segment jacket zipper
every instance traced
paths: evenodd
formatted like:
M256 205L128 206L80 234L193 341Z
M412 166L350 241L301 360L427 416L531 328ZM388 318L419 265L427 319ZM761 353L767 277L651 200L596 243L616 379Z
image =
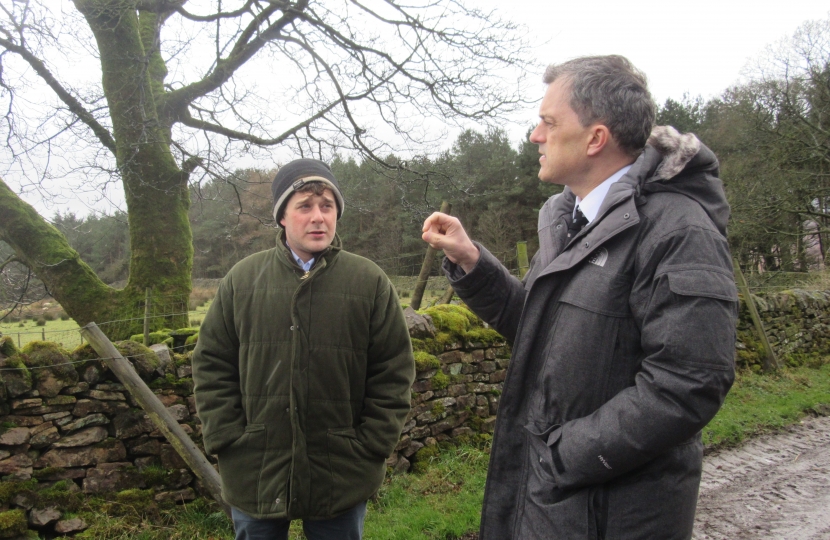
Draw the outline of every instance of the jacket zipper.
M297 406L295 403L294 388L294 363L296 355L297 340L299 335L299 327L296 323L292 328L294 329L292 333L292 354L289 377L291 381L289 399L289 405L291 417L292 433L292 462L289 470L288 493L289 499L286 505L286 514L290 519L291 513L291 507L296 499L291 491L292 482L294 471L294 445L298 428L297 423L299 422ZM301 283L297 288L292 296L290 308L292 323L294 318L294 310L296 305L296 301L301 289L305 285L304 281L311 277L318 267L316 263L313 268L304 272L300 279ZM297 505L293 505L295 511Z

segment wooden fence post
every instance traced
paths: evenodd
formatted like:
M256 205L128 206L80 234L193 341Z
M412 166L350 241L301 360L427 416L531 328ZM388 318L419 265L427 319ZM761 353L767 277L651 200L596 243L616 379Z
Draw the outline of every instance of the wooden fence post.
M526 274L529 268L529 265L527 251L527 241L521 241L516 243L517 254L517 258L519 274L519 279L522 280Z
M218 473L157 397L138 375L128 360L124 358L116 348L93 322L80 329L82 333L102 359L141 406L155 426L159 429L207 489L215 500L221 505L227 515L231 516L230 508L221 496L221 481Z
M151 288L147 287L145 294L145 310L143 326L143 342L144 346L149 347L149 324L150 310L151 292Z
M429 246L427 249L415 287L410 304L413 310L419 310L425 289L427 284L429 275L431 271L433 261L437 250ZM441 213L450 214L451 210L451 204L443 200L440 210Z
M438 304L447 304L451 303L451 301L454 295L454 289L450 286L449 285L444 294L438 302Z
M737 260L733 258L733 265L737 284L743 295L756 331L764 349L764 355L762 359L762 367L764 372L768 372L779 368L776 356L767 337L759 314L756 306L753 300L747 283Z

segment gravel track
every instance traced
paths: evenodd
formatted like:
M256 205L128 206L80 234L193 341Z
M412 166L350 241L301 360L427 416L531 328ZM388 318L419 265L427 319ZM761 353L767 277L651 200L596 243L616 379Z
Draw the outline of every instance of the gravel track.
M756 540L830 540L830 416L807 419L781 433L759 437L736 449L719 451L705 456L693 540L751 539Z

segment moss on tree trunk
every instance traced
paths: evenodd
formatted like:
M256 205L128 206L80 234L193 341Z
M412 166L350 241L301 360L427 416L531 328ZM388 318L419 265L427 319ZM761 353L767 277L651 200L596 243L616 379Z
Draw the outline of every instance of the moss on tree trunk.
M134 3L117 0L75 0L76 6L88 22L97 41L103 75L102 82L113 126L116 162L124 188L130 229L131 258L129 284L122 290L116 290L103 283L79 257L62 235L0 181L0 238L11 246L20 260L41 279L55 298L78 323L120 321L121 323L101 327L112 339L121 339L141 332L146 288L152 288L156 308L151 322L151 329L188 326L187 305L190 291L193 250L188 214L187 174L179 168L170 150L170 124L159 120L156 105L166 71L154 43L159 21L155 15L139 20Z

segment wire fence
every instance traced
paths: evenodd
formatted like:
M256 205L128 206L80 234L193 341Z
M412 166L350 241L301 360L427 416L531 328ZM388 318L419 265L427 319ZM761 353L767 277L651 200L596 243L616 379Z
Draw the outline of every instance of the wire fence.
M192 296L151 294L149 305L144 298L124 312L135 313L134 317L96 323L105 334L111 336L132 336L143 333L145 320L151 329L159 329L163 327L174 330L184 325L198 325L206 312L206 306L214 295L221 279L194 279ZM66 349L71 350L84 343L76 323L71 320L35 321L35 317L30 315L30 320L0 322L0 335L10 336L20 349L32 341L47 341L57 343ZM774 293L796 288L811 290L830 290L830 272L750 272L745 274L751 292L755 294ZM387 273L400 295L404 298L415 288L423 258L423 250L375 260ZM426 287L434 302L450 284L439 269L441 256L439 251ZM507 265L508 269L514 276L519 274L515 251L508 250L492 253Z
M201 298L191 311L189 304L190 300L187 295L167 295L151 294L148 303L146 298L137 302L131 307L125 308L124 312L136 314L137 316L95 323L107 336L133 336L142 334L146 323L151 332L156 332L163 328L169 330L176 330L190 325L191 317L201 318L206 310L204 304L212 298L212 294ZM36 321L36 316L31 316L25 320L0 324L0 336L10 336L17 347L21 348L33 341L46 341L56 343L66 349L71 350L85 343L76 322L70 319L64 320Z

